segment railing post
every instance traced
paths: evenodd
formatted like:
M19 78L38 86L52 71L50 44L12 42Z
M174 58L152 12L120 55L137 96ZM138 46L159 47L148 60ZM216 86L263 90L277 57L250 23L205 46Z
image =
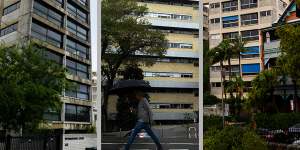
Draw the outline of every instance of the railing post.
M9 135L7 135L6 138L6 142L5 147L6 149L4 150L10 150L11 148L11 138L13 138Z

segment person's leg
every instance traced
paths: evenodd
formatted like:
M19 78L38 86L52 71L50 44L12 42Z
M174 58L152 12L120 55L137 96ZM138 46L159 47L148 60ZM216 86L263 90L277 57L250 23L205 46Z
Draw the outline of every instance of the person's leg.
M150 124L145 124L144 129L152 139L155 143L156 144L158 149L161 150L162 148L162 146L158 138L152 130L149 125Z
M127 143L124 150L129 150L130 147L132 143L133 143L136 136L141 130L143 127L143 123L139 122L137 122L135 126L133 131L132 131Z

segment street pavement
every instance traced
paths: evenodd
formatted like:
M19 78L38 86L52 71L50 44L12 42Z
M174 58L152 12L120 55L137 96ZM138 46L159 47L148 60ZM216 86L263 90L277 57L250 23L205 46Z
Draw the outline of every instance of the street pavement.
M163 145L164 150L198 150L199 148L198 139L195 135L194 129L190 129L184 126L180 125L175 125L173 126L157 126L153 127L153 129L157 136L159 136L161 144ZM124 137L124 135L128 132L124 131L126 132L121 132L103 133L102 138L102 145L101 149L106 150L118 150L122 149L127 142L128 137ZM156 150L156 147L150 137L144 138L139 138L137 137L134 142L135 143L131 146L131 150Z

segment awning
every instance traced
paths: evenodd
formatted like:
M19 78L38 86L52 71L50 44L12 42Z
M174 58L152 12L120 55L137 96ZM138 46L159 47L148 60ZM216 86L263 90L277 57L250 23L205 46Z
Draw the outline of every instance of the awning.
M226 17L222 17L222 21L237 21L238 20L238 16L230 16Z
M242 67L242 72L245 73L259 73L260 71L260 64L243 64Z
M247 52L246 50L246 52L242 52L240 53L244 55L251 54L259 54L259 46L254 46L252 47L246 47Z

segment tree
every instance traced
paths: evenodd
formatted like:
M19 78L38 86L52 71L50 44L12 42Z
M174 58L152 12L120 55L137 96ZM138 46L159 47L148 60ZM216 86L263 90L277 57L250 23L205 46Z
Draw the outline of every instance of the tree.
M287 73L292 80L294 88L294 100L297 113L299 111L298 92L297 94L298 88L298 84L300 77L300 72L299 68L300 64L299 58L300 60L300 41L299 43L300 35L300 26L286 25L282 27L280 27L277 31L277 33L280 38L280 48L282 52L281 58L286 62L278 64L282 67L286 68Z
M28 131L36 129L41 122L43 122L43 115L45 111L49 109L56 110L60 110L61 106L60 96L67 83L66 79L65 70L62 66L46 58L48 54L41 44L31 43L24 43L18 45L10 46L1 45L0 48L0 118L0 125L6 132L13 131L19 132L21 128L24 131Z
M136 54L156 56L162 56L166 52L167 46L167 41L164 34L157 30L152 29L150 24L143 17L147 10L145 6L139 6L136 0L103 0L102 3L102 37L101 41L102 45L101 50L102 58L102 75L105 81L106 79L105 85L103 89L103 100L102 111L104 124L103 122L104 131L106 129L107 115L108 96L108 92L111 88L119 70L121 65L128 63L136 63L138 59L134 57Z
M248 50L245 47L245 46L247 43L247 41L243 40L241 36L238 36L231 41L232 45L232 48L235 56L238 56L239 62L239 70L240 76L242 76L241 71L241 54L242 52L246 52Z
M248 97L254 107L256 107L260 109L264 112L266 111L270 111L271 110L266 110L266 106L268 103L267 99L268 101L269 97L272 101L272 111L274 111L278 112L278 108L275 100L275 96L274 93L276 85L278 85L278 79L276 74L274 70L265 70L256 76L252 81L252 88L250 92L249 93Z
M235 97L231 97L231 98L233 101L235 112L236 115L239 115L241 110L241 105L243 96L244 82L242 78L243 77L237 76L236 76L230 81L226 82L225 87L225 92L230 93L234 93L235 91L236 95Z

